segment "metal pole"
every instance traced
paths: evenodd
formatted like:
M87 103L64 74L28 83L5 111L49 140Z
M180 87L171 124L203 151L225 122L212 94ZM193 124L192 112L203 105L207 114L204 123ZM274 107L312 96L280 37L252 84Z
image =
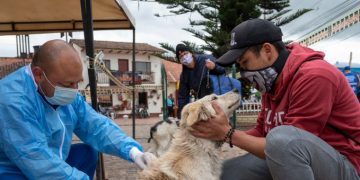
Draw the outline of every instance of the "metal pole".
M29 35L28 34L26 35L27 39L27 43L28 41L27 46L28 46L27 49L28 49L27 53L27 57L30 58L30 44ZM24 64L25 66L25 61Z
M349 65L351 68L352 60L352 52L350 52Z
M167 76L164 64L161 64L161 78L162 90L162 94L163 110L163 120L164 120L168 119L168 115L167 102L167 97L168 99L167 94L168 96L167 89Z
M24 40L25 44L24 42L24 47L26 55L26 56L23 57L23 59L27 58L28 56L27 57L28 52L28 50L27 46L28 48L27 43L28 45L27 39L27 35L24 35Z
M16 35L16 47L17 53L17 57L19 57L19 41L18 43L19 39L19 35Z
M236 111L233 112L232 120L232 124L235 129L236 127ZM235 78L236 78L236 68L235 63L232 67L232 77ZM240 94L242 93L240 92L239 92Z
M21 41L20 45L21 45L20 52L20 56L22 59L22 54L24 51L24 35L20 35Z
M86 54L89 58L89 64L88 71L90 90L92 106L98 112L97 99L96 80L95 76L94 61L94 50L93 39L94 41L93 34L93 28L92 7L91 0L82 0L80 1L81 5L82 16L83 22L84 36L85 42ZM97 164L96 173L96 179L99 180L104 180L105 178L105 174L103 161L103 157L101 153L99 153L99 159Z
M132 96L133 94L132 101L132 131L132 135L134 139L136 139L135 128L135 73L136 69L135 62L135 50L136 52L135 43L135 26L133 29L133 43L132 60L132 83L133 81L132 87L133 85L133 89Z

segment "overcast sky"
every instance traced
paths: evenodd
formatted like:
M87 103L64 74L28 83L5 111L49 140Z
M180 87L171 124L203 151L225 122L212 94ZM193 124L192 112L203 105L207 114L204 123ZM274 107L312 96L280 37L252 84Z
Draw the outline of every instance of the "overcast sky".
M189 33L183 30L184 27L190 27L189 22L189 18L196 19L200 17L195 13L178 16L173 16L155 17L154 14L159 13L162 15L169 15L168 11L165 6L154 2L141 2L129 0L123 0L127 5L127 6L135 20L136 28L136 42L143 43L147 43L160 48L159 42L164 42L169 43L174 46L183 40L189 40L198 43L203 43L202 41L194 37ZM94 39L97 40L122 41L127 42L132 42L132 30L119 30L115 31L94 31ZM16 56L16 36L0 36L0 57L12 57ZM30 43L31 47L35 45L40 45L49 40L54 39L60 39L60 33L54 33L52 34L30 35ZM72 38L83 39L84 37L82 32L74 32Z
M200 19L199 15L195 13L178 16L169 16L168 9L164 6L154 2L148 2L128 0L123 0L127 6L135 20L136 24L136 42L147 43L160 48L159 42L165 42L175 46L178 43L183 40L191 41L200 44L204 43L181 28L190 27L189 22L189 18L193 19ZM360 22L359 24L345 35L340 35L336 38L311 46L312 48L326 52L326 59L333 64L337 61L349 61L350 52L353 52L353 63L360 63L360 52L358 48L360 45ZM348 4L342 5L346 0L333 0L333 4L323 0L304 0L300 2L292 0L290 8L294 10L305 8L313 8L314 10L302 17L289 24L282 27L284 34L284 38L290 37L288 34L295 35L297 30L313 21L313 17L317 17L325 12L332 14L331 9L343 6L352 7L352 1L356 2L358 0L348 0ZM102 40L117 41L132 42L132 30L118 30L116 31L94 31L94 40ZM0 36L0 57L12 57L16 56L16 41L15 36ZM31 47L35 45L40 45L49 40L54 39L60 39L60 33L53 34L30 35L30 42ZM84 37L82 32L73 33L73 38L83 39ZM158 18L154 16L155 12L166 16Z

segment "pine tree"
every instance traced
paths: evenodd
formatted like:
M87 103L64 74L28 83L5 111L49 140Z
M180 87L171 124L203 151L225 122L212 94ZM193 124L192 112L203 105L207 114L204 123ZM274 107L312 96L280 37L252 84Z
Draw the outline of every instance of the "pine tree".
M198 13L204 18L201 20L190 20L190 25L195 26L201 26L203 30L197 30L193 28L182 28L186 31L192 33L194 37L201 39L205 42L205 45L198 46L194 43L187 41L182 41L187 45L195 52L199 53L206 51L211 52L214 57L219 57L227 51L229 47L230 35L231 30L237 25L244 21L254 18L263 18L272 21L279 26L288 23L292 20L311 10L309 9L300 10L294 14L289 15L282 19L278 17L285 16L290 10L285 8L289 7L289 0L155 0L162 4L166 4L171 14L178 15L194 12ZM160 43L161 47L175 53L175 47L165 43ZM250 95L251 86L248 85L243 87L243 94ZM170 59L172 58L162 56L166 59Z
M231 30L237 25L244 21L254 18L265 18L280 26L285 24L311 10L309 9L298 10L296 13L289 15L284 18L278 18L288 13L291 10L285 8L289 7L289 0L155 0L161 4L165 4L172 14L179 15L194 12L198 13L204 18L201 20L190 20L190 25L195 26L201 26L203 30L197 30L193 28L184 28L184 30L192 33L194 37L201 39L205 42L205 45L198 46L194 45L197 49L201 49L212 53L215 57L219 57L227 51L229 47L230 35ZM164 43L159 44L164 48L173 52L174 48L169 48L171 45L163 46ZM158 13L157 16L161 17Z

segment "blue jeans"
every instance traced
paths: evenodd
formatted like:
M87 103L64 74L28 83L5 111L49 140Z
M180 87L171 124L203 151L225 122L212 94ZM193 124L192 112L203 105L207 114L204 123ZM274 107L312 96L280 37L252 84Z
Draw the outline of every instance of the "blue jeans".
M88 145L81 143L77 144L75 144L71 145L71 149L70 150L69 155L66 161L70 166L74 167L83 172L87 174L91 180L93 179L96 168L96 166L98 158L98 152ZM0 179L9 180L25 180L27 179L24 175L15 173L17 174L7 173L9 174L2 174L0 175Z
M70 150L69 155L66 161L69 165L76 168L81 171L85 173L89 176L90 180L92 180L94 176L96 168L98 157L98 152L95 150L90 146L82 143L77 143L79 144L74 144L72 145Z
M291 126L287 126L283 125L275 128L267 135L265 151L266 158L265 160L258 158L252 154L248 154L244 156L234 158L229 160L224 163L221 179L226 180L312 180L360 180L360 178L352 164L345 157L324 141L318 137L304 130Z

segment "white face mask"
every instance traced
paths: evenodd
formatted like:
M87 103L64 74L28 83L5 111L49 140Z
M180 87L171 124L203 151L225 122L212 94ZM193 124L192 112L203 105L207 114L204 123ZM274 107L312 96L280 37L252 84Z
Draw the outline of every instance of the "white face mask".
M55 89L53 97L47 97L45 94L44 96L49 103L53 105L67 105L73 102L75 99L78 92L78 89L68 88L58 86L54 86L48 79L45 73L43 72L44 75L46 79L50 84L50 85L54 87ZM42 87L40 86L39 86L40 88Z
M188 65L192 63L193 59L193 57L191 53L188 53L184 55L181 59L181 63L184 65Z

